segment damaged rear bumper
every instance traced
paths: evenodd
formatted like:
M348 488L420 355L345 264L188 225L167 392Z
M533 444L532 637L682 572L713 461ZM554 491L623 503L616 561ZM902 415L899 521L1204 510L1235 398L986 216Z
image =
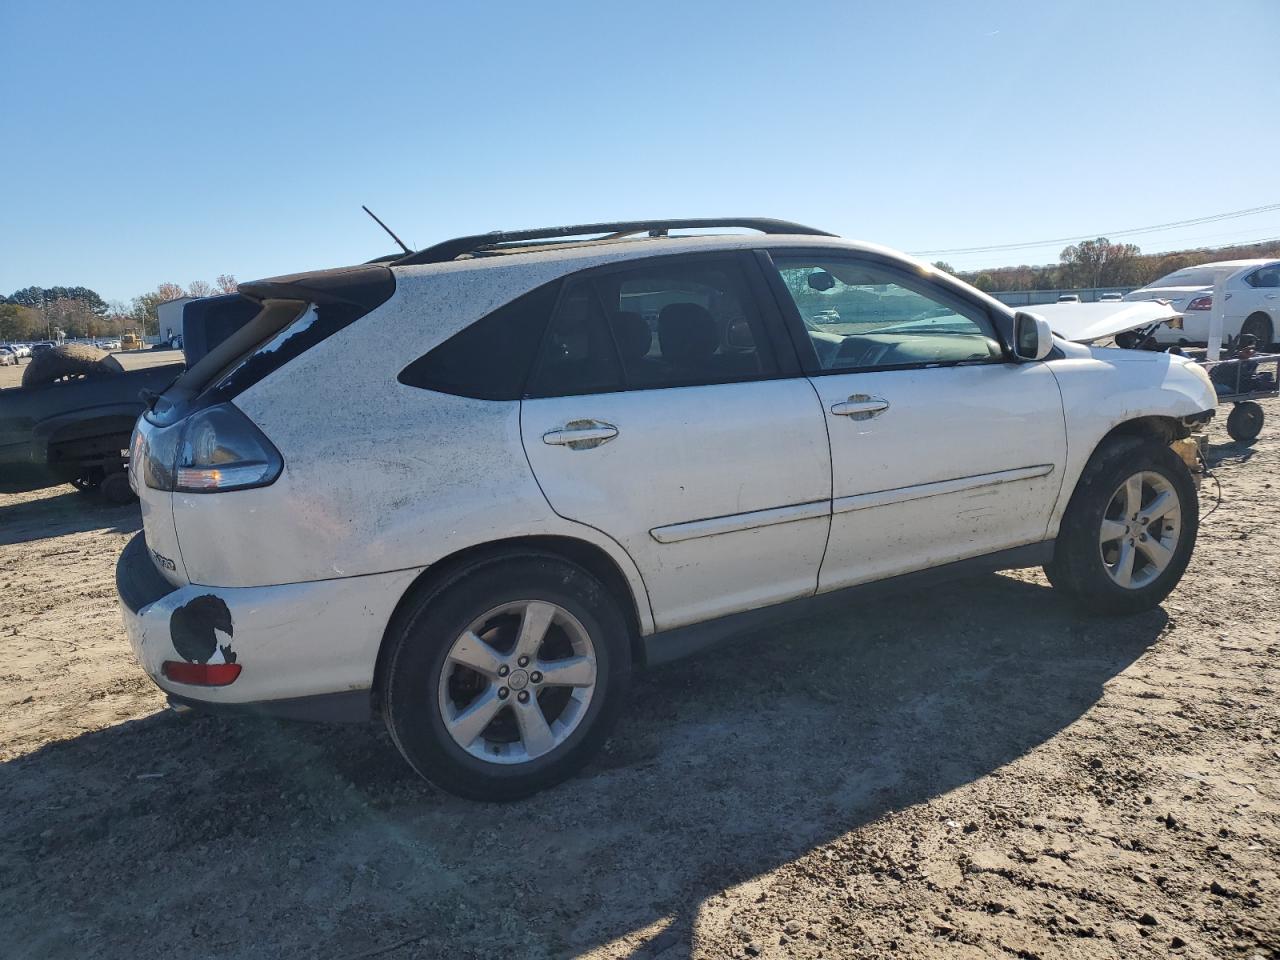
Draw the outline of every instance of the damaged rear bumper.
M133 538L117 562L116 578L122 616L133 652L145 671L176 705L226 713L261 713L305 719L356 720L369 718L374 667L385 628L398 601L420 571L406 570L365 576L258 587L221 588L191 584L175 587L159 574L152 561L142 532ZM210 687L174 682L164 675L164 662L235 663L242 667L238 677L226 686Z

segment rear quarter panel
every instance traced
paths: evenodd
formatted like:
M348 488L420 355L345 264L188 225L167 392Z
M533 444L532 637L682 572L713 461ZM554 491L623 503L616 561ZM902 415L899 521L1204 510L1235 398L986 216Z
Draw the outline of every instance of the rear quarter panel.
M463 548L517 536L567 535L596 544L609 552L632 585L643 630L652 628L644 587L632 562L616 543L592 528L561 519L550 509L528 465L520 439L520 401L489 401L446 395L403 385L395 377L404 366L459 329L532 287L527 270L487 270L482 285L471 271L402 279L396 295L381 307L265 378L234 400L277 446L286 462L281 477L269 487L214 495L174 494L174 515L183 558L192 583L231 587L261 586L424 568Z

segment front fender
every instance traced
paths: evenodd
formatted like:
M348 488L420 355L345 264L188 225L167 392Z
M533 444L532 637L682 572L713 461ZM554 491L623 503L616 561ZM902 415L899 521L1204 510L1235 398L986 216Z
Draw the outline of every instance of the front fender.
M1106 348L1076 348L1065 357L1047 363L1058 382L1062 394L1067 436L1067 458L1063 474L1063 483L1046 535L1055 538L1066 507L1088 460L1105 437L1122 424L1144 418L1159 417L1179 421L1215 410L1218 399L1205 371L1191 360L1167 353Z

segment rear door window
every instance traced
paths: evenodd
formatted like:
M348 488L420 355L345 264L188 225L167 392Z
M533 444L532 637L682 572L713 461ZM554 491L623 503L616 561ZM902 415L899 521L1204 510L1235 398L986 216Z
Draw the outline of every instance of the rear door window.
M530 396L539 397L735 382L776 376L778 367L761 315L738 260L674 257L659 258L622 269L611 269L573 278L566 286L544 342Z

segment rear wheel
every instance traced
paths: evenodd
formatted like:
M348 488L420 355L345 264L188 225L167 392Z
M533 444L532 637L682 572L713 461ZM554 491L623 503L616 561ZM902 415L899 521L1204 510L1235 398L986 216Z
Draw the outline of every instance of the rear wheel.
M1184 572L1194 546L1198 524L1198 499L1193 481L1185 463L1164 444L1143 438L1123 437L1105 441L1087 465L1063 517L1054 559L1046 569L1052 584L1089 609L1113 613L1137 612L1156 606L1173 590Z
M112 505L124 505L133 501L136 497L129 483L127 471L117 470L105 475L99 486L98 491L103 500Z
M1273 341L1274 332L1271 320L1267 314L1259 312L1251 315L1246 319L1241 329L1241 335L1250 335L1254 337L1258 348L1265 351L1269 349Z
M629 630L617 603L602 584L584 569L552 555L490 560L466 570L418 599L393 629L393 648L382 687L384 720L399 750L421 776L443 789L473 799L510 801L565 780L584 765L603 743L622 705L630 675Z

